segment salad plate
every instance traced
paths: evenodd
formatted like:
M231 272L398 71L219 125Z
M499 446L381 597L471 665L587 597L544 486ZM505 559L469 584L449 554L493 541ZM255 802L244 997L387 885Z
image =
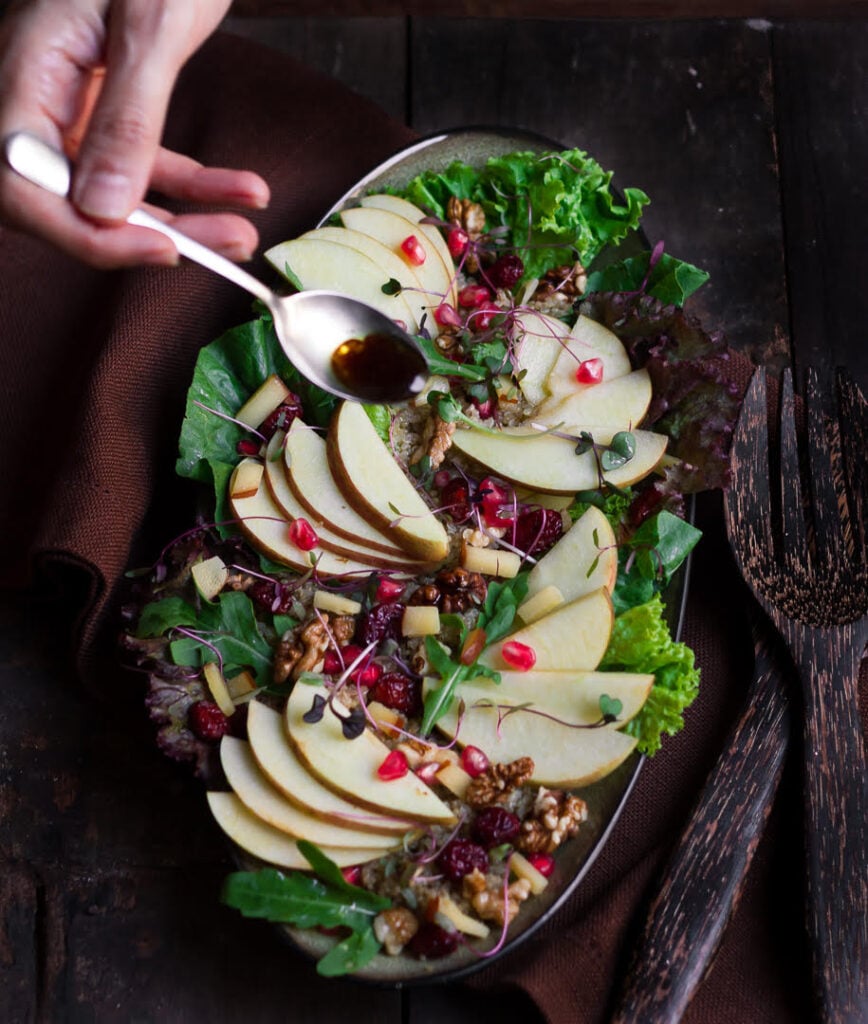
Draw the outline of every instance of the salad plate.
M624 810L645 756L658 750L662 733L677 731L699 681L691 653L678 643L692 545L692 492L721 483L723 446L735 408L722 385L722 342L684 314L681 305L706 275L647 242L638 221L647 197L635 188L616 193L594 159L529 131L471 128L433 134L401 151L361 179L307 234L270 249L266 257L297 288L336 287L388 309L426 343L433 381L418 403L448 440L434 462L435 436L413 470L401 439L413 412L335 405L281 362L265 315L203 349L188 397L177 471L210 486L213 505L138 583L124 646L152 674L148 706L167 754L191 762L208 787L211 810L231 841L239 871L228 878L223 900L248 916L266 918L325 974L347 973L373 983L401 986L460 978L527 941L575 892ZM515 829L479 839L480 804L465 804L466 786L523 760L507 738L536 716L593 738L630 736L605 771L530 767L516 788L583 808L561 843L521 847ZM593 597L606 636L633 607L660 607L667 653L648 664L589 655L589 663L561 662L569 625L546 640L538 625ZM648 681L632 722L619 719L624 704L604 691L583 724L565 722L549 699L491 698L493 692L525 694L523 674L548 681L572 671L590 685L607 669ZM542 578L544 558L588 516L611 517L619 500L622 517L635 513L629 541L607 544L593 528L594 557L585 573L589 580L612 551L612 579L590 595L563 596L569 573ZM369 621L396 597L405 604L401 630L327 641L317 657L280 679L276 661L300 639L301 622ZM501 913L485 914L443 858L460 841L484 850L480 885L496 876ZM515 470L535 431L545 445L589 461L590 483L553 478L536 456ZM578 315L601 346L595 358L558 370ZM380 923L396 907L433 941L388 943ZM271 758L288 754L321 788L323 804L301 793ZM383 670L418 685L418 707L380 696ZM458 570L482 588L458 605L443 604L444 575ZM532 830L534 804L508 791L491 805ZM627 421L579 429L578 407L609 411L623 401ZM515 323L531 338L553 331L542 370L529 342L512 340ZM476 202L477 175L501 158L508 171L490 173L488 199ZM623 396L593 405L595 384L625 382ZM595 226L582 251L571 217ZM537 615L525 604L542 590L555 595ZM353 767L328 761L342 737ZM661 436L645 472L627 472ZM474 232L472 219L487 201L489 224ZM515 196L524 183L546 214ZM572 745L577 733L552 732L552 745ZM335 796L351 805L330 818L326 806ZM520 541L519 517L540 525ZM575 382L591 406L571 406ZM566 280L580 272L583 286L560 293ZM618 359L627 360L609 381L600 374ZM298 811L315 817L308 842ZM569 189L588 189L569 213ZM525 887L513 909L511 877ZM281 411L268 436L256 429ZM323 820L342 824L331 838Z

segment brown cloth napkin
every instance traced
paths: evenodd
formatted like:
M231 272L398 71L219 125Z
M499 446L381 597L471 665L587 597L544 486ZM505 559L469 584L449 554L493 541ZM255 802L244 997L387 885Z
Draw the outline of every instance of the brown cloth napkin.
M195 496L172 472L185 392L199 347L250 315L247 296L196 266L105 273L93 271L27 238L2 230L0 237L0 421L2 427L0 525L6 545L0 584L19 588L38 576L43 587L58 587L71 576L79 582L81 614L73 648L83 675L97 693L113 672L117 583L128 565L149 563L167 540L189 526ZM538 938L474 978L474 989L516 986L529 994L549 1022L603 1021L628 944L657 872L738 710L752 667L744 609L746 598L727 551L718 495L699 503L699 519L707 534L695 559L692 593L684 638L694 647L703 673L701 695L687 717L686 728L644 769L627 811L573 901ZM169 120L167 143L210 164L251 167L269 180L275 194L270 209L256 216L263 248L308 228L359 177L414 136L366 101L288 59L236 38L216 36L182 74ZM788 777L745 895L713 971L688 1012L688 1021L718 1024L754 1021L789 1023L808 1019L807 955L801 937L801 852L797 778Z

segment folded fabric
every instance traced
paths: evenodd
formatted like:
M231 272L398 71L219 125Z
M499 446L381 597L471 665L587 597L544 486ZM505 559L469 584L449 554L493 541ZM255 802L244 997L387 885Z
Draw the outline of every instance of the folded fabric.
M2 427L0 525L9 544L0 583L20 587L46 566L71 568L85 587L76 646L82 671L94 687L113 669L117 585L128 565L151 562L163 543L189 526L197 496L173 474L179 424L197 350L228 327L249 317L250 302L244 293L196 266L103 273L90 270L32 240L4 230L0 235L0 423ZM534 940L473 978L473 988L516 986L529 994L549 1022L604 1022L626 953L657 872L739 709L751 673L751 651L744 613L747 594L733 566L723 531L719 494L699 501L699 523L706 535L696 555L684 639L694 647L703 675L700 698L687 715L686 725L643 770L626 812L573 900ZM269 209L255 216L264 248L308 228L359 177L414 136L363 99L291 60L236 38L217 35L190 63L176 89L166 143L210 164L250 167L271 182L274 198ZM687 1014L690 1023L803 1021L810 997L802 932L802 876L797 772L788 771L767 839L760 848L752 878L714 969ZM734 372L744 385L749 365L734 359Z

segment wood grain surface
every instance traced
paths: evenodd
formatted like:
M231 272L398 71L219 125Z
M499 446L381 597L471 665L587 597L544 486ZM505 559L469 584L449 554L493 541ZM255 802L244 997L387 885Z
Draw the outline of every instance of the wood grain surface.
M649 193L648 234L665 240L669 250L710 270L712 283L697 295L697 313L724 328L731 343L773 367L808 360L847 362L864 388L868 382L868 319L862 178L867 155L864 3L690 5L691 21L670 21L685 5L622 2L616 16L594 21L580 15L614 14L610 4L437 4L437 12L480 17L428 17L433 6L237 2L227 26L316 65L423 131L481 123L529 127L561 141L582 146L615 171L615 184L640 186ZM195 784L166 764L155 748L137 693L125 688L110 705L94 705L65 668L63 602L32 607L12 595L0 603L0 1021L291 1021L354 1024L535 1023L540 1018L522 996L492 993L483 1000L458 988L403 994L320 980L307 964L285 954L269 927L248 922L244 928L215 899L225 869L225 849Z

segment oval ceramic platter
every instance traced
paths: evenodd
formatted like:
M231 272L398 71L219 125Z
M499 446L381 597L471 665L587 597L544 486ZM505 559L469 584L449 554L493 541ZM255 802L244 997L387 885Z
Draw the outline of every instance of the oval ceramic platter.
M403 954L391 956L380 953L370 963L353 973L353 977L376 983L396 987L452 980L463 976L514 950L557 912L576 889L610 835L626 804L644 758L634 752L621 765L601 780L577 792L587 802L588 818L577 834L556 851L556 869L544 891L526 902L509 928L507 940L500 945L500 927L493 926L488 938L463 944L446 957L425 961ZM343 209L355 207L362 196L390 187L400 189L421 171L440 171L457 159L478 166L490 157L518 151L551 151L565 148L530 131L470 128L439 133L414 143L370 172L322 217L321 226L331 222ZM336 941L315 930L286 927L280 929L300 951L319 960ZM677 636L687 591L685 563L664 594L671 631ZM594 267L649 249L641 230L632 230L616 249L604 249L594 262ZM250 860L242 854L241 861L249 866Z

